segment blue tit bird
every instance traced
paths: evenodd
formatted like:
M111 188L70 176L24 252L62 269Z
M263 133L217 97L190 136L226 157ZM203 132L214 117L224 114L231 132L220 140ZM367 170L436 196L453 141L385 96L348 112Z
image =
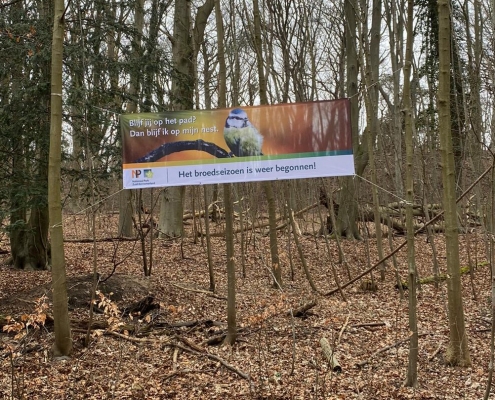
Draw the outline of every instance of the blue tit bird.
M245 111L238 108L232 110L226 120L224 131L224 138L228 146L231 151L231 155L238 157L255 156L263 155L262 150L263 137L255 127L250 122Z

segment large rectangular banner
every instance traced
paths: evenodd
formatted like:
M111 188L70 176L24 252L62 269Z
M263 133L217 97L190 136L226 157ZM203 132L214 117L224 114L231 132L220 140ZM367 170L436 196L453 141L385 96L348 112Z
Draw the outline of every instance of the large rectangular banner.
M351 139L350 106L347 98L342 100L246 107L228 109L193 111L177 111L158 113L139 113L120 116L123 145L123 186L127 189L170 186L223 183L354 175L354 165Z

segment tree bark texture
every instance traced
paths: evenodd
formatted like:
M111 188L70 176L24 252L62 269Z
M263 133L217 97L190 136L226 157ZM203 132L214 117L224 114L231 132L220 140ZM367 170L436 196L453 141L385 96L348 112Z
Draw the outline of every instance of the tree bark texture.
M446 362L451 365L467 366L471 364L464 317L460 276L459 247L457 220L454 154L451 131L450 96L450 71L451 19L449 0L438 0L439 28L439 76L438 101L440 146L442 165L443 199L445 214L445 228L447 263L448 277L447 281L448 299L448 312L450 336L445 358Z
M68 311L67 288L63 239L62 218L61 187L60 183L61 177L61 148L62 126L62 78L64 23L63 16L65 7L63 0L54 0L54 17L52 51L51 115L48 184L49 220L52 254L52 273L53 307L55 338L53 349L54 356L67 356L71 353L72 345L70 323Z
M413 48L413 0L408 0L406 56L404 68L404 93L403 93L405 113L405 131L406 153L406 216L407 238L407 248L409 300L409 328L411 335L409 343L409 354L408 367L405 386L412 387L417 387L418 364L418 338L417 315L416 280L415 247L413 213L414 191L414 182L413 121L413 111L411 101L411 89L410 85Z

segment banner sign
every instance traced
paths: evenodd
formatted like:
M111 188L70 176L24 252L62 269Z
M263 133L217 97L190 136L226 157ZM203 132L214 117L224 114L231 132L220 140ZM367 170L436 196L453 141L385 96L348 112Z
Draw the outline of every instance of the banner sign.
M338 100L264 106L240 107L229 109L126 114L120 116L123 148L123 188L130 189L171 186L222 183L354 175L354 163L352 151L349 100Z

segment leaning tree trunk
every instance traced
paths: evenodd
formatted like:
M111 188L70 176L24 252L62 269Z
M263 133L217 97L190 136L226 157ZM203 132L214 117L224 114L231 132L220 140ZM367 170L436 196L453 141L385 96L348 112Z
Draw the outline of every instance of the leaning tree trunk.
M68 310L66 276L62 224L61 191L60 181L61 173L61 147L62 125L62 81L64 22L64 0L55 0L54 5L53 39L52 44L51 122L50 127L50 139L48 183L49 220L52 249L52 274L53 310L55 337L55 342L53 346L53 356L67 356L71 353L72 347L71 331Z

